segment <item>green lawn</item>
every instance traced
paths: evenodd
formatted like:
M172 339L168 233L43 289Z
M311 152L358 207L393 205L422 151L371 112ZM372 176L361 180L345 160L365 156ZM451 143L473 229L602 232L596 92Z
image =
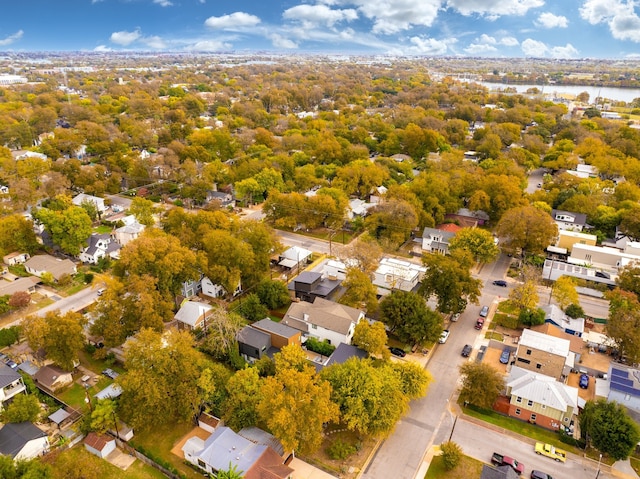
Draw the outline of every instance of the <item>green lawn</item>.
M103 479L166 479L166 477L159 471L137 460L125 471L91 454L85 449L83 445L80 445L61 453L52 464L55 469L56 461L66 462L70 462L87 473L92 477Z
M146 431L136 431L134 437L131 442L143 446L145 450L162 459L170 463L177 469L184 474L190 479L202 479L202 475L189 466L184 463L184 458L171 453L172 447L194 427L191 422L165 425L153 425ZM161 410L157 413L161 414Z
M110 226L104 225L97 226L99 227L94 228L94 232L100 234L105 234L112 233L110 232L114 229Z
M72 385L61 392L58 395L61 400L75 408L79 409L83 409L87 408L85 388L81 384L73 383ZM96 401L93 396L109 385L112 381L110 378L102 377L96 384L88 389L88 394L92 401Z
M460 463L457 467L450 471L445 470L441 456L434 456L431 462L428 470L425 476L425 479L464 479L479 478L481 474L483 463L468 456L463 456Z

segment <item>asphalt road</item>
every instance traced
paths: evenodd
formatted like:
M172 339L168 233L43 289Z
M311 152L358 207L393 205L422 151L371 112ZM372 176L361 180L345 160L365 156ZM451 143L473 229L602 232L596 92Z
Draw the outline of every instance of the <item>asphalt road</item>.
M313 238L306 236L280 230L276 230L276 233L282 243L287 246L296 246L304 248L311 251L319 253L330 254L330 243L327 241Z

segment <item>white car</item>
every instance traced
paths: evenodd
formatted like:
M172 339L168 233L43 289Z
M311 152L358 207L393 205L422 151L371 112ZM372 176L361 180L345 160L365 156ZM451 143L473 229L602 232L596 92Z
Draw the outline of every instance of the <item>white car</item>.
M446 329L441 333L441 335L438 342L441 344L444 344L447 340L450 334L450 331Z

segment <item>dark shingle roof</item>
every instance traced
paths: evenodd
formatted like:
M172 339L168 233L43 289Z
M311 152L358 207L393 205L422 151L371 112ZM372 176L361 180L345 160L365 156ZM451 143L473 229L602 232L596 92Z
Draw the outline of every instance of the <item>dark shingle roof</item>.
M9 423L4 425L0 430L0 454L8 455L15 457L29 441L43 437L47 437L45 433L30 422L24 422L20 423Z
M3 364L0 364L0 388L3 388L11 384L17 380L21 378L21 376L18 372L11 368Z

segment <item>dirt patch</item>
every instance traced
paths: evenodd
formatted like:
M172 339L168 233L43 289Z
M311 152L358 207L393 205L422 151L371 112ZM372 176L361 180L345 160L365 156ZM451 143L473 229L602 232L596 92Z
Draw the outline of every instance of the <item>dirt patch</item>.
M581 375L580 373L572 373L568 376L566 384L570 386L574 387L578 389L579 397L586 401L595 399L595 378L591 377L590 376L588 388L584 389L579 387L579 379Z
M171 450L171 453L183 459L184 455L182 448L187 441L192 437L198 437L203 440L206 440L212 433L205 430L198 426L196 426L178 441Z

